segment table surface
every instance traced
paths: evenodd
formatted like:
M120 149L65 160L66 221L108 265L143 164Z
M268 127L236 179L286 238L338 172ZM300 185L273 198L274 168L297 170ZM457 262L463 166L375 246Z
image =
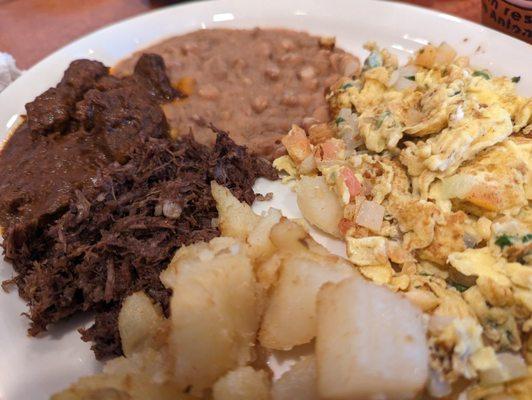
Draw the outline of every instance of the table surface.
M141 13L174 3L179 1L161 0L0 0L0 51L7 52L13 55L19 68L26 69L54 51L81 36L104 26ZM480 23L481 0L409 0L404 2L412 3L459 16Z

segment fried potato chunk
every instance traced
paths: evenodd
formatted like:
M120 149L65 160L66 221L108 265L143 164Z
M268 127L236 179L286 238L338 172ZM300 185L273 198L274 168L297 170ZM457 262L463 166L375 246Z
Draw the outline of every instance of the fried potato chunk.
M270 381L267 372L255 370L251 367L245 366L229 372L215 383L212 390L214 400L270 400Z
M216 201L219 214L220 228L222 235L232 237L241 240L247 244L249 256L253 259L263 260L269 257L276 250L269 237L270 231L273 225L280 221L281 217L280 211L275 209L271 209L262 216L256 215L246 203L240 203L232 194L229 190L213 181L211 184L211 189L213 196Z
M174 290L170 305L171 317L171 330L168 343L170 354L174 356L174 378L181 388L190 388L189 393L200 393L213 385L216 380L229 371L250 361L260 316L257 304L257 287L252 265L240 242L231 238L215 238L209 243L200 243L182 248L177 252L170 265L161 275L161 279L165 286Z
M395 399L413 398L424 386L428 376L429 355L421 311L404 298L384 287L370 283L357 276L336 284L328 283L319 291L318 300L316 349L318 390L321 398L338 400Z
M259 335L260 344L267 348L279 350L289 350L295 346L310 342L316 335L316 299L320 288L327 282L337 282L357 274L353 267L347 262L334 256L323 256L308 251L306 252L286 256L282 263L279 279L275 285L264 315Z
M339 226L340 221L343 217L343 208L341 203L337 196L329 187L322 176L311 177L303 176L296 186L297 202L302 214L310 223L326 233L336 237L341 237Z
M260 221L260 216L256 215L246 203L242 203L226 188L213 181L211 184L211 193L216 202L216 206L219 214L219 227L223 236L227 236L239 239L245 241L249 234Z
M136 352L140 352L146 348L152 348L158 334L163 327L165 321L160 308L153 303L144 292L136 292L125 299L119 314L118 323L123 352L126 356L130 356Z
M174 384L156 384L149 378L142 375L135 374L129 375L116 375L98 374L96 375L82 378L69 388L59 393L52 396L50 400L90 400L94 399L103 400L192 400L198 399L186 394L182 394Z

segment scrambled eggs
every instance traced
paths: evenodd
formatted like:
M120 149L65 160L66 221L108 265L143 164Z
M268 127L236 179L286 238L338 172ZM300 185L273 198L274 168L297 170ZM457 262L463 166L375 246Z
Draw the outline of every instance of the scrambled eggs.
M343 204L344 213L337 225L346 242L348 256L366 278L402 293L426 313L431 355L431 380L427 389L433 397L456 396L473 399L496 397L505 394L520 399L529 399L532 385L532 184L532 99L516 95L515 87L518 78L494 77L487 71L473 68L447 44L425 46L403 67L391 53L371 43L366 46L370 53L360 77L341 79L327 96L335 121L303 130L295 125L283 141L289 155L277 159L273 165L285 173L285 180L296 180L303 175L321 175ZM467 389L456 389L464 379L471 381Z

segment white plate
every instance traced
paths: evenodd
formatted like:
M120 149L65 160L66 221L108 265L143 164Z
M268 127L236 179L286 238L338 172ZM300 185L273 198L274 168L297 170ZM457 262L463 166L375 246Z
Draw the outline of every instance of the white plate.
M283 27L308 31L315 34L336 35L338 45L363 57L366 53L361 49L364 42L374 40L404 58L420 46L430 41L438 43L444 40L458 49L459 53L471 56L474 64L490 69L495 73L522 77L518 91L528 95L532 93L532 76L524 76L532 63L531 46L476 24L447 15L401 4L363 0L287 0L273 1L223 0L214 2L195 3L163 9L128 20L95 32L67 46L48 57L29 70L0 95L0 140L4 139L17 115L24 112L24 104L58 81L69 62L77 58L94 58L111 65L138 49L170 36L205 27ZM90 322L87 318L70 321L52 329L49 334L40 339L28 338L26 334L28 320L20 314L27 309L14 291L8 294L0 293L0 400L46 399L52 393L66 386L78 377L98 371L100 364L94 360L89 344L83 343L75 329ZM286 187L270 186L261 182L256 187L261 192L275 191L273 203L291 217L299 216L292 195ZM7 263L0 264L0 280L10 278L13 270ZM341 253L343 247L337 246L331 250ZM264 208L267 204L261 203L256 208Z

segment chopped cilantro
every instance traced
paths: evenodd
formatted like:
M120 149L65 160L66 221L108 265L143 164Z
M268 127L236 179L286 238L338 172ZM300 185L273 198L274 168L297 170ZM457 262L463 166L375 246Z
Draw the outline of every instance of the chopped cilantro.
M456 282L449 282L450 285L454 287L454 288L460 292L463 292L467 290L468 288L467 286L460 284Z
M532 233L531 233L524 235L522 238L522 242L525 243L532 240Z
M485 79L489 80L491 78L488 72L487 71L477 70L475 71L474 71L472 75L476 77L477 76L483 77Z
M502 248L512 245L513 241L512 237L505 234L504 234L500 236L495 240L495 244Z
M353 83L349 82L347 83L346 83L341 86L341 90L344 90L354 86Z
M378 118L376 122L376 128L379 129L380 129L384 121L387 117L391 115L390 111L384 111Z
M341 117L337 117L335 120L336 124L338 125L343 122L345 122L345 119Z
M515 76L511 78L511 81L514 83L518 83L520 81L521 77L519 76Z
M405 79L407 79L411 81L415 81L415 76L413 75L409 76L405 76Z
M368 57L366 59L364 63L364 70L370 69L382 66L383 62L382 57L380 53L376 51L372 51Z

